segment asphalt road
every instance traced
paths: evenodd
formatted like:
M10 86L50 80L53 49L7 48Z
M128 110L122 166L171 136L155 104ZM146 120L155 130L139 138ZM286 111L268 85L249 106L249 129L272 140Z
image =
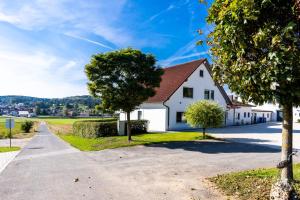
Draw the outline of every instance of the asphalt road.
M245 143L252 144L259 144L277 148L281 148L282 138L282 123L276 122L268 122L270 123L255 124L253 125L235 126L221 128L209 129L208 132L212 135L218 138L222 138L228 140L228 141ZM300 141L300 123L293 123L293 145L294 149L300 150L300 143L297 141Z
M171 200L204 199L223 199L220 195L206 183L205 177L213 176L219 173L263 167L272 167L280 160L280 154L278 149L248 144L214 141L204 141L169 143L146 146L140 146L93 152L81 152L73 148L49 132L44 124L40 126L40 131L0 175L0 199L9 200L78 200L84 199L93 200L108 200L112 199L121 200L156 200L167 199Z

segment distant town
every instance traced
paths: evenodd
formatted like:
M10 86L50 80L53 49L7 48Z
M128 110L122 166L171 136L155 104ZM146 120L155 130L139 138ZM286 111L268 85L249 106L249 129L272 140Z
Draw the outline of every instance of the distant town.
M87 96L77 96L71 97L50 99L46 98L39 98L24 96L0 96L0 115L4 116L25 117L29 118L39 116L50 116L73 117L81 117L98 116L104 114L99 110L95 109L96 105L100 105L100 101L90 96L86 95Z

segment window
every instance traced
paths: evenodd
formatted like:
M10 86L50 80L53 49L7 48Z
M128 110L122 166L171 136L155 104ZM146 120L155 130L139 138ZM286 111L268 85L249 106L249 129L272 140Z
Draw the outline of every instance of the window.
M141 120L142 118L142 111L138 111L138 120Z
M199 72L200 77L204 77L204 71L202 70L200 70L200 74Z
M269 118L269 113L267 113L267 118Z
M210 95L210 91L209 90L205 90L204 93L204 99L210 100L209 99Z
M248 112L248 119L250 116L250 112Z
M265 115L264 112L262 116L264 119Z
M240 120L240 113L237 113L237 119Z
M244 112L244 118L246 118L246 112Z
M189 88L185 87L183 89L183 97L189 98L193 98L193 88Z
M186 120L183 112L177 112L176 115L176 122L179 123L186 123Z
M210 95L212 100L214 100L214 90L211 90L211 94Z

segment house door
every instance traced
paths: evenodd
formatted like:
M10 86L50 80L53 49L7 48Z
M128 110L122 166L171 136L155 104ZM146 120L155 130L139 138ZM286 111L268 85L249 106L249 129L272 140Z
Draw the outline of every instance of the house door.
M280 122L283 120L283 112L281 111L277 111L277 121Z

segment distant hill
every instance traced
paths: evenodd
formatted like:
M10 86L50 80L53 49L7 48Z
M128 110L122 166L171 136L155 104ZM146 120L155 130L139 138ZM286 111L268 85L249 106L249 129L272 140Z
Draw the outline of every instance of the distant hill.
M26 96L17 96L11 95L9 96L0 96L0 105L9 105L21 103L27 105L46 104L50 105L53 104L59 105L74 104L79 104L84 105L90 107L92 107L100 103L100 100L92 97L88 95L80 96L74 96L62 98L41 98Z

